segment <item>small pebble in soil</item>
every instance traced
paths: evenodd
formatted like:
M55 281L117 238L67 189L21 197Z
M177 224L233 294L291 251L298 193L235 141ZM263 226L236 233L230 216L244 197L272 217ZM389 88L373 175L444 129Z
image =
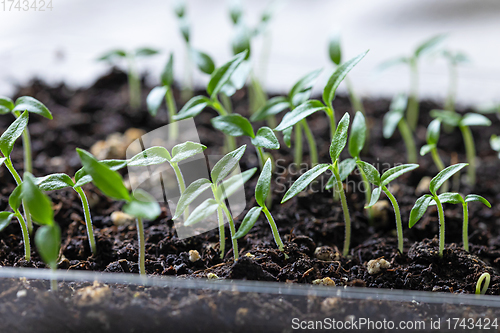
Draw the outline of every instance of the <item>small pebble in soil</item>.
M194 262L198 261L201 258L199 252L196 250L190 250L189 253L189 261Z
M219 279L219 278L216 274L212 273L208 273L207 276L207 277L209 280L214 279Z
M336 286L335 282L330 278L328 277L326 277L321 279L317 279L311 282L315 285L332 286L332 287Z
M250 258L253 259L255 258L255 255L254 255L249 252L245 254L245 256Z
M415 193L416 195L420 195L429 191L429 187L431 179L431 177L426 176L422 178L417 186L416 190L415 188Z
M17 298L21 298L27 296L27 290L19 290L16 295Z
M314 255L317 259L325 261L336 261L340 259L340 253L336 250L331 247L327 246L320 246L322 247L317 247L314 252Z
M111 214L111 219L114 225L119 226L130 224L134 222L134 217L132 217L132 216L120 211L116 211Z
M391 267L391 264L386 260L382 258L377 258L379 259L370 260L367 264L367 270L370 275L378 274L382 269L386 269Z

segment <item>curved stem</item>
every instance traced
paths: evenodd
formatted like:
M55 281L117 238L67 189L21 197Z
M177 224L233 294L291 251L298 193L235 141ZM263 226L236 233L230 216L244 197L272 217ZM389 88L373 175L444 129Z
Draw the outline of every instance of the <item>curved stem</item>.
M265 157L264 152L262 148L263 147L255 147L257 152L258 161L259 161L260 170L262 170L264 166L264 165L267 160Z
M476 180L476 154L474 141L471 130L468 126L459 126L460 130L461 130L465 146L467 160L469 164L467 172L469 184L474 187Z
M433 160L439 171L442 171L445 167L444 163L443 162L438 153L437 148L436 149L435 147L431 149L431 155ZM449 182L447 179L443 185L441 191L441 193L444 193L448 191L449 187Z
M262 211L263 211L269 223L272 230L273 236L274 239L280 251L284 252L284 245L282 241L276 224L273 217L272 216L268 209L264 206Z
M294 129L295 133L295 139L294 143L295 147L294 152L294 163L298 171L300 169L300 165L302 162L302 129L301 122L300 122L296 124Z
M338 162L336 161L334 165L333 170L335 176L337 189L339 191L341 200L342 207L345 223L345 237L343 251L343 256L346 257L349 253L351 234L351 222L347 202L346 197L341 180L340 181L340 176L338 168Z
M436 203L438 211L439 221L439 254L442 258L443 255L445 242L445 220L443 207L437 195L433 197L433 198Z
M357 167L362 177L362 181L365 192L365 201L367 206L370 203L371 199L371 195L372 191L371 190L371 186L363 170L358 166ZM371 207L367 209L368 213L369 222L371 223L373 219L373 211L372 207Z
M138 236L139 250L139 267L140 275L146 275L145 266L145 243L144 228L142 218L137 217L136 220L136 224Z
M83 208L86 226L89 242L89 243L92 253L96 253L96 245L95 238L93 230L93 226L89 207L88 201L86 196L85 193L81 187L79 187L75 188L75 190L78 194L81 200Z
M16 184L17 185L21 184L22 180L18 173L15 169L10 158L11 157L7 157L4 163L15 180ZM26 206L23 199L22 204L24 213L27 224L27 226L29 233L31 233L33 229L31 218L27 205Z
M224 259L225 247L225 230L224 223L223 212L220 206L219 206L217 210L219 228L219 232L220 252L220 256L221 260Z
M177 181L179 187L180 195L184 193L186 188L184 179L181 171L177 163L171 163L171 165L174 171ZM189 207L186 207L183 214L184 218L184 221L188 221L187 220L189 216Z
M404 242L403 236L402 221L399 206L395 198L392 193L388 190L386 186L383 186L382 189L389 199L390 200L394 210L396 219L396 224L398 239L398 249L402 254L403 252L403 240Z
M177 113L177 109L174 98L172 88L170 87L169 86L165 95L165 99L168 111L169 117L169 139L172 140L176 140L178 136L178 125L173 119L173 115L174 117Z
M28 231L25 220L18 210L17 209L14 213L17 218L18 219L21 226L23 240L25 252L25 257L26 261L30 261L31 259L30 240Z
M416 58L410 58L410 93L408 101L407 116L407 121L410 128L414 131L417 127L419 115L418 86L419 82L418 73L418 66Z
M232 113L232 103L230 97L223 93L220 93L222 104L227 112L228 114Z
M405 144L407 152L407 159L408 163L417 163L417 158L418 160L416 146L411 129L410 129L406 120L402 119L398 124L398 128Z
M318 153L315 139L310 128L307 123L306 119L303 119L300 121L304 129L304 132L306 136L306 138L308 142L309 150L311 165L313 167L318 164Z
M232 243L234 258L235 261L238 260L239 256L237 240L233 238L234 234L236 233L235 228L234 222L232 216L224 202L220 202L220 203L225 214L229 222L231 239L232 239Z
M463 205L463 241L464 249L468 252L469 252L468 235L468 204L464 202L462 205Z

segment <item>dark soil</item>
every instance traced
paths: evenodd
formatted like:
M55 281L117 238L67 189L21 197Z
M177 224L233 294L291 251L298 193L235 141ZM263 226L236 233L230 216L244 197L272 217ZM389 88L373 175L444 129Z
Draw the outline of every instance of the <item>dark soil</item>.
M340 203L334 200L331 191L321 190L321 181L325 184L329 175L319 179L318 186L281 205L279 203L287 188L307 166L287 167L293 160L291 149L284 148L271 152L279 165L273 184L273 204L271 210L284 241L288 258L276 248L268 223L262 215L248 235L239 241L241 259L235 263L228 239L224 261L219 258L218 230L183 240L177 238L174 225L167 207L156 221L145 222L147 274L205 278L211 272L223 279L240 279L305 283L328 277L338 286L353 286L438 291L448 293L474 293L476 283L481 273L488 272L493 276L487 294L500 294L500 186L499 159L489 146L489 136L500 133L499 119L492 117L493 125L488 128L473 128L478 156L477 185L472 189L462 176L459 192L481 194L493 204L491 210L476 202L470 205L469 241L471 245L470 253L463 251L461 241L462 211L460 206L445 205L446 227L446 249L443 258L437 256L438 220L436 210L432 207L411 230L407 223L410 210L417 198L416 188L423 176L433 177L437 172L430 156L419 157L420 168L396 180L391 189L400 204L404 227L405 246L403 255L397 251L394 214L391 205L384 206L372 223L367 220L359 176L353 173L345 186L353 227L350 256L342 257L338 251L343 246L344 224ZM115 132L123 133L132 127L150 131L168 123L166 111L161 109L157 118L152 118L144 108L136 112L129 109L125 74L114 71L86 89L73 90L62 84L53 88L36 79L28 87L21 87L15 96L30 95L42 101L53 113L54 119L50 121L33 115L29 118L34 156L34 173L37 177L60 171L72 175L81 167L75 148L89 149L96 142ZM55 219L62 229L63 237L60 269L137 273L138 246L135 225L114 226L109 215L123 205L105 197L91 184L84 187L92 203L91 212L95 230L98 252L92 256L89 248L79 199L73 190L65 190L49 193L55 208ZM364 100L371 129L369 150L361 157L381 170L406 161L405 147L398 133L391 139L382 138L382 119L389 106L390 100ZM29 263L22 258L24 250L19 225L14 222L0 234L0 266L46 267L34 249ZM221 154L222 134L212 129L210 119L216 113L206 109L195 118L201 141L208 147L206 154ZM317 140L321 163L329 160L329 130L324 114L318 113L307 119ZM457 152L457 161L466 162L460 131L441 135L440 152L445 164L450 165L451 152ZM429 111L442 105L425 100L421 105L420 125L416 133L417 147L424 145L426 126L430 122ZM8 197L14 187L14 181L6 168L0 168L0 210L7 210ZM243 89L233 97L234 111L248 116L247 95ZM384 257L392 266L374 275L368 274L367 261ZM334 102L337 119L352 109L347 98L338 96ZM256 205L253 194L257 176L246 185L247 210ZM241 163L242 171L256 165L253 149L247 149ZM12 155L15 167L22 171L22 149L19 141ZM189 259L189 250L197 250L202 258L193 263ZM0 128L5 129L13 118L4 115L0 120ZM314 253L321 245L330 255L317 258ZM250 143L247 139L238 138L238 144ZM235 220L238 226L244 214ZM348 158L347 149L341 157ZM149 90L144 89L143 100ZM462 108L460 112L473 111Z

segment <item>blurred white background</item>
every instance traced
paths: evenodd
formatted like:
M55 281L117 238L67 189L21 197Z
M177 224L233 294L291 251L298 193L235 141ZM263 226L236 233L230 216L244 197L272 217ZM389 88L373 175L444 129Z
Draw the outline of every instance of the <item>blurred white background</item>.
M382 72L375 70L380 63L396 56L409 54L420 41L439 33L450 34L445 44L448 49L464 51L472 61L459 69L458 102L472 104L500 100L500 0L284 0L270 26L272 45L265 85L270 92L286 92L300 76L314 69L325 68L321 80L326 81L332 69L327 53L328 38L333 31L341 30L345 60L367 49L369 53L353 71L351 77L357 91L363 96L390 96L408 88L408 68L401 66ZM100 75L108 71L108 65L94 61L102 53L113 48L131 49L141 46L160 48L163 54L140 62L140 68L149 72L149 80L155 83L170 51L176 55L176 74L179 79L183 71L184 44L179 33L177 20L172 9L172 2L163 0L52 0L53 11L37 12L0 11L0 95L13 94L15 84L21 84L36 76L53 83L65 82L76 87L90 84ZM233 31L228 12L228 3L224 0L187 0L193 46L211 55L219 66L231 56L230 40ZM422 62L420 90L422 96L440 100L445 98L448 79L447 67L444 59L436 59ZM244 0L245 18L252 26L258 19L269 0ZM197 72L195 82L200 85L207 79ZM257 56L261 47L259 38L252 47Z

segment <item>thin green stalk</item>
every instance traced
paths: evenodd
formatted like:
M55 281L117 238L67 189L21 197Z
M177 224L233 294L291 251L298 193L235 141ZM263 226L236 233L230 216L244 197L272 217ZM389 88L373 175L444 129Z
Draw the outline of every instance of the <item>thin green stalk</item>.
M7 157L4 163L15 180L16 184L17 185L18 185L22 183L22 179L21 178L15 169L9 157ZM24 213L27 224L27 227L30 234L32 233L33 228L30 214L27 205L26 206L23 199L22 204Z
M173 119L173 115L174 117L177 113L177 109L174 98L172 88L168 87L165 97L166 104L168 109L169 119L169 139L172 140L176 140L178 136L178 125Z
M263 106L264 106L267 100L267 96L263 90L262 87L255 76L252 73L250 76L250 85L248 88L249 97L250 111L252 114L254 113Z
M31 259L30 240L28 231L25 220L24 219L20 212L16 210L14 213L17 218L18 219L21 226L23 240L25 252L25 259L26 261L30 261Z
M445 110L453 111L454 113L455 109L455 102L457 87L457 81L458 81L457 77L458 77L456 65L451 62L450 61L449 68L449 72L450 80L448 90L448 95L445 104Z
M304 129L304 133L305 133L309 148L309 150L311 165L313 167L318 164L318 153L315 139L313 134L305 119L302 119L300 122L302 125Z
M177 181L179 188L180 193L181 195L184 193L186 188L184 179L181 171L177 163L171 163L171 165L174 171ZM189 216L189 207L187 207L183 213L184 219L186 222Z
M364 116L366 116L366 113L363 105L362 102L355 93L351 82L349 78L347 77L346 76L345 81L349 95L349 97L354 113L357 111L361 111Z
M138 234L139 258L139 267L140 275L146 276L145 265L145 243L144 228L142 218L137 217L136 220L136 225Z
M468 252L469 252L468 235L468 219L469 221L468 212L468 205L467 203L463 203L463 241L464 249Z
M341 180L338 167L338 162L335 162L333 169L336 181L337 190L339 191L341 200L342 207L345 223L345 237L343 251L343 256L346 257L349 253L351 234L351 222L347 202L346 197Z
M438 153L437 148L436 149L435 147L431 149L431 155L433 160L439 171L442 171L445 167L444 163L443 162ZM448 180L443 184L442 188L441 193L444 193L448 191L449 187L449 182Z
M230 97L223 93L220 93L222 104L224 108L228 114L231 114L233 110L232 107L232 103Z
M185 50L186 54L184 58L185 59L184 66L184 80L183 85L181 91L181 99L186 102L193 97L193 89L192 66L191 48L189 43L186 43L186 47Z
M460 130L461 130L465 146L467 160L469 164L468 171L467 169L469 185L474 186L476 181L476 154L474 141L471 130L468 126L459 126Z
M228 152L232 151L236 149L236 142L234 137L225 135L225 147L227 151ZM221 103L215 98L216 99L212 99L213 104L213 108L222 116L226 115L229 113L227 111Z
M445 220L443 207L437 195L433 197L436 203L438 211L439 221L439 229L440 227L439 236L439 254L442 258L443 255L445 243Z
M372 191L371 186L363 170L358 166L359 167L357 167L361 175L362 179L363 186L365 193L365 199L366 205L370 204ZM371 223L373 219L373 211L372 207L371 207L367 209L369 222Z
M89 243L92 253L96 254L96 246L94 234L93 230L93 226L90 211L88 201L86 196L85 193L81 187L78 187L74 189L78 194L81 200L83 208L85 221L86 225L89 242Z
M221 251L220 255L221 261L224 257L225 249L225 229L224 225L223 212L220 206L217 210L218 217L219 231L220 253Z
M128 56L127 61L128 59L128 74L129 96L129 101L131 108L135 110L141 107L141 94L140 79L135 67L135 60L133 56Z
M327 108L326 112L330 122L330 141L332 141L336 130L336 122L335 115L334 111L332 107L327 107Z
M263 207L263 211L271 227L274 239L280 251L284 252L284 245L281 239L278 229L274 220L267 207Z
M398 128L405 144L407 152L407 159L408 163L417 163L417 159L418 160L416 147L412 132L407 123L406 120L402 119L398 124Z
M265 162L268 160L265 158L263 149L260 147L254 147L256 148L259 164L260 170L262 170Z
M418 69L417 58L411 58L410 63L410 92L408 100L407 117L407 121L410 128L411 128L414 132L418 124L419 114L418 86L419 84Z
M224 212L229 222L231 239L232 239L232 243L234 258L235 262L239 258L239 254L237 240L233 238L233 237L236 232L234 222L232 216L224 202L221 202L221 205Z
M392 193L388 190L386 186L383 186L382 189L389 199L390 200L394 210L396 218L396 224L398 239L398 249L400 253L403 253L403 236L402 221L399 206L395 198Z
M295 139L294 143L295 147L294 152L294 163L298 171L300 169L300 165L302 162L302 129L301 122L298 122L295 126L294 130L295 132Z
M56 279L52 279L50 280L51 290L53 291L57 291L58 289L58 284ZM50 268L53 273L55 273L57 269L57 264L53 265L52 264Z

